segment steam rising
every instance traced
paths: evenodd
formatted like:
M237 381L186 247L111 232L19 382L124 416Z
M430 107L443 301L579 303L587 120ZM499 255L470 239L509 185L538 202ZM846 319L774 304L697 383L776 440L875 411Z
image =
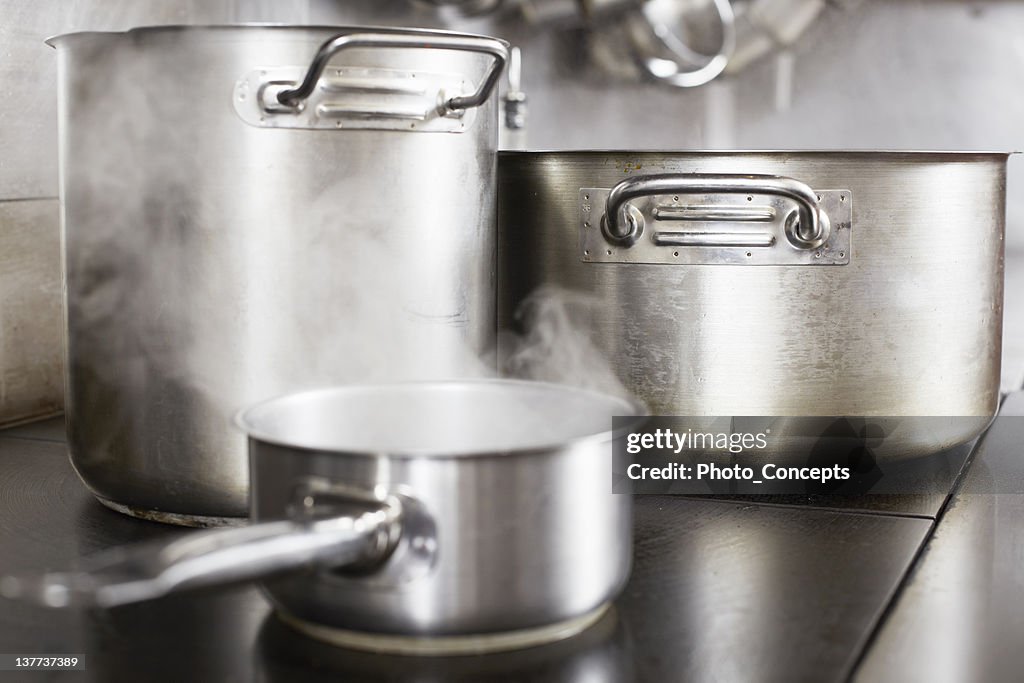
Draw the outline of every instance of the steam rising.
M336 160L333 179L298 164L276 163L296 151L294 132L248 128L231 116L230 144L208 150L199 145L216 137L196 123L197 95L179 93L181 73L203 73L205 55L167 46L167 68L157 69L152 48L129 40L61 47L64 74L61 148L70 353L72 440L91 442L75 456L103 461L111 452L142 460L161 458L160 467L209 482L211 497L219 495L218 480L246 480L242 442L227 422L233 412L255 402L304 388L385 381L502 376L553 382L629 396L588 336L599 301L582 293L546 288L525 300L520 313L521 335L502 331L497 348L481 318L494 301L487 276L467 276L453 286L454 272L489 273L492 261L483 248L489 224L452 226L462 242L439 242L433 230L390 228L415 226L424 208L391 196L393 178L383 177L380 202L346 202L354 174L377 173L377 154ZM416 145L436 145L435 178L420 179L443 207L476 199L477 190L456 182L443 154L443 135L417 136ZM293 201L287 189L314 185L318 191L313 200ZM218 457L182 454L196 448L218 451ZM202 475L186 460L204 458ZM275 45L262 46L273 63Z
M498 367L503 376L570 385L620 397L630 396L601 350L593 342L591 332L595 327L595 321L602 308L602 302L598 297L582 292L548 285L538 288L521 303L516 313L517 321L524 331L521 336L508 331L499 332Z

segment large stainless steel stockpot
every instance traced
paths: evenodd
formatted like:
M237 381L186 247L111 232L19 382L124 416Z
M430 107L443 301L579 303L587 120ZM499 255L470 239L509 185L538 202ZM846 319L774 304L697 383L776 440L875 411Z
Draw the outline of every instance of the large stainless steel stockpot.
M613 363L623 382L657 414L691 416L956 416L941 430L935 421L897 421L892 434L877 443L876 456L901 457L934 452L977 435L995 413L998 400L1001 340L1006 155L991 153L763 152L593 152L502 153L499 157L499 325L511 325L518 305L540 285L555 285L591 293L601 301L589 333Z
M91 605L106 607L153 598L179 589L266 576L284 570L319 569L266 583L266 591L286 621L317 637L357 647L438 654L525 646L569 635L596 620L625 584L631 563L631 496L612 494L612 416L640 415L640 408L631 401L564 386L510 379L342 387L295 394L248 409L238 420L250 436L253 526L191 533L171 543L116 550L93 559L80 573L0 580L0 591L9 596L29 597L52 606ZM408 637L443 637L418 642Z
M264 26L142 28L122 33L77 33L54 38L59 60L60 143L67 328L67 415L72 463L92 491L109 507L156 520L205 525L245 515L248 491L244 440L229 427L232 412L257 400L307 386L363 380L459 377L477 374L477 354L494 343L494 199L497 108L491 93L507 58L504 41L451 33L397 29Z

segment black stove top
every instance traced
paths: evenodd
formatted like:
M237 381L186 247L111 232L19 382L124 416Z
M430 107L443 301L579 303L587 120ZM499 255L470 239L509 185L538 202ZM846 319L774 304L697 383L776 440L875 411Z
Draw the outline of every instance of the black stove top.
M1024 562L1011 567L1001 534L1014 541L1024 534L1024 494L972 491L1008 468L1024 482L1024 460L1015 457L1024 438L1024 418L1000 423L978 445L943 456L959 466L945 469L944 493L859 496L766 496L735 498L637 496L635 562L631 582L611 613L586 632L568 641L517 652L473 657L425 658L377 655L341 649L307 639L278 621L257 589L245 586L166 599L104 612L59 612L12 602L0 602L0 654L84 653L87 670L45 674L45 680L290 681L613 681L913 679L934 658L930 648L937 631L924 628L956 613L964 629L963 603L949 604L936 586L962 578L964 565L1006 581L1024 581ZM66 457L62 422L52 421L0 432L0 574L69 568L75 559L110 546L182 532L175 529L126 517L100 506L79 482ZM974 584L973 599L1010 601L1001 635L1024 641L1023 591L1003 592L1003 586ZM987 498L1016 513L980 535L978 524L956 523ZM960 655L944 649L944 656L1002 666L1007 656L1024 659L1019 647L997 657L972 639L957 639ZM42 673L2 673L0 680L44 680ZM1024 408L1024 401L1016 395L1010 408Z

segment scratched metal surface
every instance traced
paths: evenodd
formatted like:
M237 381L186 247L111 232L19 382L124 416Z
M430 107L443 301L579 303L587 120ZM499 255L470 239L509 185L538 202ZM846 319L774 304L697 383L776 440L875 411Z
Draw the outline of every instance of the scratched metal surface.
M846 152L505 152L499 155L498 326L513 326L517 309L538 286L556 287L590 299L577 321L626 387L661 415L798 415L991 416L998 405L1003 282L1001 277L1004 185L1002 155ZM582 262L578 246L579 188L612 187L624 179L667 173L772 174L797 179L815 188L847 188L854 198L851 260L846 266L693 266ZM951 420L942 438L933 427L908 431L879 445L875 457L891 460L933 453L978 435L972 424ZM780 450L763 454L777 462L792 454Z

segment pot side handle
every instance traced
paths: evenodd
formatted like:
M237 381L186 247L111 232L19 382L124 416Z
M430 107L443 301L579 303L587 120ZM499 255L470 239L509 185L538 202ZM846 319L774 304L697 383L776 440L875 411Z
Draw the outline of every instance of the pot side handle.
M449 112L481 106L490 97L509 58L509 45L504 41L494 38L466 36L387 34L366 33L362 34L344 34L333 37L321 45L303 79L296 87L280 91L277 95L278 102L286 107L299 108L314 91L319 80L329 61L342 50L354 48L409 48L454 50L474 52L490 55L494 58L490 69L474 94L451 97L443 105Z
M798 211L786 227L787 236L795 248L806 250L815 249L827 241L831 228L829 217L820 207L817 193L803 182L790 178L768 175L712 174L679 173L642 176L621 181L608 194L601 226L605 238L612 244L628 247L635 243L643 232L643 215L629 206L629 201L647 196L673 194L766 194L785 197L796 202Z
M40 576L7 576L0 578L0 595L56 608L75 607L111 607L150 600L170 593L205 587L225 585L316 567L337 567L345 565L373 566L384 562L393 551L401 534L402 507L398 497L380 495L376 500L345 498L343 504L361 509L350 514L312 519L313 509L323 505L324 494L305 487L297 487L295 519L267 522L239 528L192 532L170 541L150 542L106 551L85 560L77 571L47 573Z

